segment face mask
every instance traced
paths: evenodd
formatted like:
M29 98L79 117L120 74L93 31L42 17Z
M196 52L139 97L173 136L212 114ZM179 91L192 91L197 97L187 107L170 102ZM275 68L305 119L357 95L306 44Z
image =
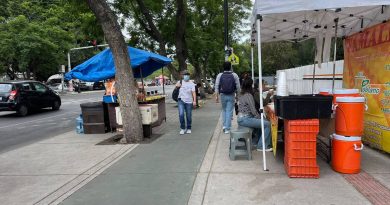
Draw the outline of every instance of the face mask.
M184 75L183 80L185 81L189 81L190 80L190 76L188 75Z

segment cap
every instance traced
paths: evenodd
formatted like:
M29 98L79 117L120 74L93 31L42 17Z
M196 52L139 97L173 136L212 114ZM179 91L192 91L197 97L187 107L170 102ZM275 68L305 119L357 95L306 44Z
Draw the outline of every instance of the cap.
M182 73L184 75L190 75L189 71L187 70L183 70Z

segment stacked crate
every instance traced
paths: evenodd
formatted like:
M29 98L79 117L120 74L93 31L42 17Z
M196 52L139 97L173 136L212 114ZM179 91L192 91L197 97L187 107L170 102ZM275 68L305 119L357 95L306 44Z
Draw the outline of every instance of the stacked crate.
M319 178L319 168L316 161L316 138L319 131L319 119L306 119L304 120L285 120L284 124L285 126L285 152L284 163L286 171L289 177L300 178Z

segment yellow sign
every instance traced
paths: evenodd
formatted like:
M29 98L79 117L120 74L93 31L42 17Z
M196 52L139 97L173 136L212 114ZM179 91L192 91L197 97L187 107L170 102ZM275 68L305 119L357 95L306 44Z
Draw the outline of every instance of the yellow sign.
M345 48L344 55L345 57L344 64L343 83L345 88L358 88L367 100L368 109L365 113L364 120L364 130L363 141L373 146L386 152L390 153L390 60L389 56L390 42L388 35L390 31L390 21L374 26L354 35L346 38L344 48Z
M228 61L231 62L232 65L238 65L239 63L239 57L233 53L228 57Z

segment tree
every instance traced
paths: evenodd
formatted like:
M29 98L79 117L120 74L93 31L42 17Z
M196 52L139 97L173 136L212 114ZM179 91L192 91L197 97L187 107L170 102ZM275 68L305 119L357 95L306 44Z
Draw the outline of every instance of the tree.
M189 62L194 66L196 75L195 79L210 77L213 77L221 71L224 58L224 54L223 50L224 46L224 34L223 29L224 25L223 4L223 0L189 0L190 7L189 17L190 24L189 24L187 39L189 51ZM241 37L243 27L246 25L242 23L242 19L247 19L249 15L248 11L251 5L250 0L229 0L229 33L230 45L234 48L236 55L237 53L244 63L248 56L241 55L239 47L236 43ZM240 62L240 65L233 67L236 72L239 70L244 69L246 65Z
M177 0L179 6L175 13L175 4L172 0L168 1L142 0L116 0L114 4L115 8L127 18L134 22L133 26L128 28L132 34L137 33L138 35L147 36L147 41L143 41L144 45L143 46L148 48L153 51L156 50L161 55L166 56L174 53L172 46L175 45L174 37L180 40L186 40L182 38L185 32L176 27L176 19L180 19L180 17L175 18L175 14L179 16L185 16L180 9L184 9L183 0ZM180 76L180 69L185 69L186 64L183 65L179 65L179 70L175 68L172 64L167 66L169 70L177 80ZM177 56L182 56L181 59L185 58L186 53L181 50L186 48L185 42L178 43L182 47L175 51ZM186 62L182 60L181 63Z
M46 80L48 75L54 72L58 72L59 67L64 61L64 54L70 47L72 39L70 35L60 27L55 25L56 21L53 19L48 19L42 23L30 22L26 16L20 15L0 25L0 38L3 39L0 43L0 60L3 70L6 70L10 77L16 77L15 72L22 72L26 74L25 78L29 79L32 78L40 80Z
M128 143L137 143L143 140L143 132L139 107L136 95L136 87L134 84L134 80L133 73L131 68L130 59L127 47L115 14L114 14L105 0L86 0L88 5L95 15L102 27L105 36L113 54L116 69L116 73L115 77L116 79L123 122L124 132L124 137Z
M194 76L198 81L202 78L213 76L219 73L222 64L224 60L223 15L222 5L224 0L135 0L115 0L114 7L121 13L123 13L125 18L132 22L132 26L128 28L132 37L131 42L158 51L161 55L165 55L174 53L179 65L176 69L172 64L169 68L175 78L178 78L178 71L186 68L188 62L194 67ZM241 32L243 25L241 20L248 17L249 8L251 4L250 0L229 0L229 27L230 39L234 42L240 38ZM143 42L139 36L147 40Z
M70 48L87 45L87 41L94 40L101 42L103 41L103 33L94 16L86 5L82 4L78 1L58 0L36 1L38 0L4 0L0 6L0 35L2 40L0 43L0 73L7 73L12 79L17 77L15 73L24 73L26 78L34 78L38 80L45 80L51 75L57 73L61 64L67 64L67 57L66 55ZM96 53L94 50L84 51L72 52L72 63L75 65L81 63Z

